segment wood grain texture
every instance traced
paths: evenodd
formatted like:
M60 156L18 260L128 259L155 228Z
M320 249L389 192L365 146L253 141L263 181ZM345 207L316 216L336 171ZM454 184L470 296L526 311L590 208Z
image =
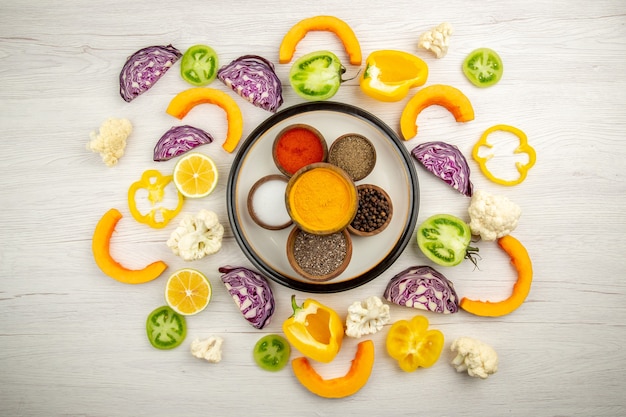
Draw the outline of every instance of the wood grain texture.
M414 415L457 416L617 416L625 414L626 324L626 178L623 167L626 150L626 8L621 0L539 2L489 1L474 5L456 0L445 2L325 0L300 4L281 0L217 4L193 0L162 6L143 1L26 1L0 4L0 231L0 416L161 416L180 415L257 416ZM144 46L171 43L182 50L196 43L209 43L218 53L222 64L250 52L277 62L281 37L297 20L319 14L331 14L348 21L359 38L364 56L376 49L399 49L417 54L429 63L429 84L446 83L462 88L475 106L476 120L459 126L443 108L427 108L418 118L419 136L405 144L408 151L422 141L443 140L456 144L467 156L483 131L494 124L511 124L525 131L539 156L525 183L508 189L489 182L470 158L474 188L506 195L521 206L524 214L514 235L525 244L534 262L534 283L526 303L510 316L488 319L461 313L450 316L426 314L432 324L446 335L446 349L437 365L407 375L384 352L386 329L373 336L378 354L370 382L351 398L331 401L318 398L301 387L289 369L274 374L259 370L251 359L252 346L262 335L281 332L281 322L290 315L290 289L272 283L278 304L271 324L261 332L246 324L219 278L219 265L251 266L234 239L226 213L226 182L234 156L220 149L227 127L223 110L209 106L190 112L185 121L211 131L217 142L202 149L216 160L221 179L215 192L205 199L185 203L184 212L192 213L204 207L217 212L226 229L222 251L192 265L208 274L215 293L207 310L188 319L189 335L183 346L173 351L158 351L150 347L144 333L146 314L163 303L164 278L138 286L126 286L103 275L92 260L91 237L97 220L112 206L124 214L114 238L114 255L132 268L161 258L173 270L190 265L175 257L164 243L177 223L157 231L135 222L127 211L126 189L146 169L172 170L174 162L154 163L151 150L163 131L179 122L163 112L172 96L188 86L177 75L178 65L147 93L127 104L118 95L118 74L127 56ZM515 278L507 257L493 244L482 242L480 270L467 263L443 270L462 296L505 298ZM460 336L474 336L492 345L500 355L500 371L485 382L454 372L450 342ZM84 149L90 134L108 117L128 117L135 128L119 165L107 169L97 155ZM348 292L314 296L344 315L351 302L382 294L389 278L410 265L429 264L412 241L394 265L376 280ZM485 46L496 49L505 62L505 76L497 86L484 90L473 88L459 71L462 60L472 49ZM418 167L420 191L419 222L440 211L466 217L467 200ZM357 105L377 115L396 131L405 101L383 104L365 96L354 79L345 82L333 100ZM446 20L455 28L448 56L439 60L416 46L420 34ZM215 334L225 338L222 363L208 364L189 355L189 342ZM307 35L296 49L296 57L312 50L331 49L346 63L348 58L336 36L323 32ZM328 378L347 371L358 340L347 339L336 361L315 367ZM245 113L244 137L270 115L233 95ZM301 102L288 85L289 65L275 66L284 86L284 108ZM392 305L392 320L412 317L420 312ZM360 69L349 65L346 77L355 76ZM230 91L217 81L213 87ZM310 295L296 291L299 300Z

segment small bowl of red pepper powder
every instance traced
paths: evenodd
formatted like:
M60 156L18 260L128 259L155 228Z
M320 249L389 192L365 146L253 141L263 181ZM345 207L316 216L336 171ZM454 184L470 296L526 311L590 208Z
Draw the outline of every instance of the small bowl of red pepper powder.
M306 124L293 124L286 127L279 132L276 137L273 144L272 151L274 163L281 173L290 177L300 169L306 166L314 163L325 162L328 155L328 149L326 141L322 134L318 130L311 126Z

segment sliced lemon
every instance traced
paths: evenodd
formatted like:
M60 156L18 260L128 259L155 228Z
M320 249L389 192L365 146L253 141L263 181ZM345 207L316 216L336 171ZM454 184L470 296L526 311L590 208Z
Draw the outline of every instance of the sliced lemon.
M166 285L165 294L165 298L168 305L176 312L182 315L194 315L204 310L209 303L211 298L212 292L211 284L204 274L194 269L186 268L177 271L169 277Z
M199 198L209 195L215 188L218 182L218 173L217 168L213 160L208 156L204 154L196 152L192 152L181 157L175 165L173 173L173 181L176 187L182 195L188 198Z

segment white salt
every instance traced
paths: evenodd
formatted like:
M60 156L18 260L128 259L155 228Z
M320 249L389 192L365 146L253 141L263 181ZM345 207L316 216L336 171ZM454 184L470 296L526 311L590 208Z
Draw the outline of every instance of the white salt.
M252 200L252 206L255 214L259 221L269 226L275 227L287 224L291 219L288 213L285 202L285 194L287 182L280 180L268 180L258 186L253 195Z

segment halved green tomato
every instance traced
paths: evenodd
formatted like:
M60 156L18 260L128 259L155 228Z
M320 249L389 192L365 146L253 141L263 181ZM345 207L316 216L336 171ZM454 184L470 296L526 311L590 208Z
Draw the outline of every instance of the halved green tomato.
M503 74L503 64L501 59L497 53L491 49L487 48L480 48L471 52L464 61L462 68L463 72L470 82L476 86L482 88L491 86L497 83L501 78Z
M218 60L217 53L209 46L200 44L192 46L186 50L181 59L181 75L184 80L195 86L204 86L209 84L217 77Z
M291 351L291 348L287 340L282 336L275 334L271 334L263 337L257 342L254 348L253 355L255 361L260 368L270 371L278 371L286 365L289 359Z
M290 70L290 82L292 87L298 95L308 100L316 101L327 100L336 94L342 82L342 74L345 73L345 69L336 55L329 51L317 51L304 55L295 61Z
M464 258L468 256L468 249L475 250L469 247L471 239L471 231L468 224L459 218L448 214L438 214L432 216L427 219L418 227L417 234L417 242L420 249L429 259L438 264L444 266L453 266L459 264Z
M165 350L174 348L180 345L186 337L187 329L185 317L177 313L166 304L152 311L149 315L146 322L146 329L148 338L151 344L156 348Z

